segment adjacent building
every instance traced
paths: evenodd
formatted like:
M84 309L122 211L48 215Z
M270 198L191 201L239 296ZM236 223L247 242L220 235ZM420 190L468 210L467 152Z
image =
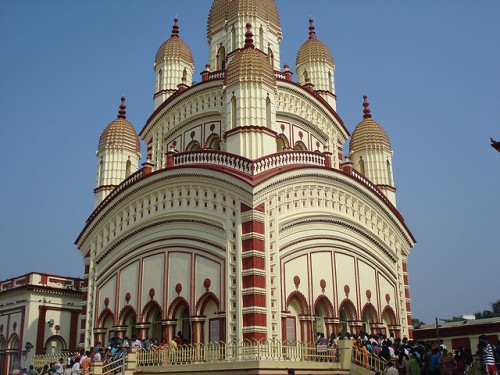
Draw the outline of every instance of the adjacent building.
M31 363L31 358L36 354L49 354L63 352L75 352L79 341L79 323L81 318L82 286L83 279L34 272L0 282L0 374L6 374L19 367Z

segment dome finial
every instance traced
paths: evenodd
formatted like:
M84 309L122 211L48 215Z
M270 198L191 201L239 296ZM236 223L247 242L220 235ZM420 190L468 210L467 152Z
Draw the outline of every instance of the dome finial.
M176 15L174 19L174 23L173 25L171 37L179 37L179 33L178 18Z
M312 16L310 16L309 21L310 24L309 29L309 39L314 39L316 38L316 34L314 25L313 24L313 20Z
M125 100L125 96L122 96L121 99L121 104L120 104L117 118L120 119L126 119L126 109Z
M371 112L369 106L369 102L367 101L367 97L365 94L363 97L364 100L363 103L364 110L363 108L363 118L365 119L372 118Z
M255 47L253 43L253 34L251 30L251 25L252 24L248 23L246 25L247 30L245 34L245 48L253 48Z

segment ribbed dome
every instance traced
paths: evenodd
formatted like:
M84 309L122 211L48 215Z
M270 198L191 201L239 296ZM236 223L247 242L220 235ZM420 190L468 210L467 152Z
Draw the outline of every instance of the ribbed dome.
M140 153L140 144L138 136L134 128L130 122L126 120L125 103L125 97L121 98L122 103L119 111L118 118L109 124L102 133L100 139L99 138L98 153L108 148L114 148L129 151L135 153Z
M313 19L310 17L309 38L301 47L297 55L296 62L296 66L300 66L302 64L310 62L326 62L334 65L334 62L332 54L329 48L322 42L316 37L315 28L313 25Z
M363 150L367 147L382 147L389 151L391 150L390 140L385 131L377 122L372 119L366 95L364 98L364 119L356 127L352 135L349 146L350 153Z
M194 60L190 49L188 45L180 38L179 34L178 19L175 17L171 37L160 46L156 55L155 60L155 64L161 62L165 60L182 60L187 63L194 64Z
M249 24L247 24L247 30L245 44L245 48L237 52L231 60L226 70L225 81L225 87L240 82L261 82L266 84L269 86L275 86L276 84L275 74L270 62L265 54L254 48L252 37Z
M247 17L250 16L255 16L267 21L279 28L280 27L279 13L274 0L214 0L209 14L207 34L209 37L223 26L225 20L229 21L235 19L238 15Z

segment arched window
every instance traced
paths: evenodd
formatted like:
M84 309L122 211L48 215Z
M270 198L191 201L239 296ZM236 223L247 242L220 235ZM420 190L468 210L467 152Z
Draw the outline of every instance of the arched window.
M104 336L104 340L101 341L105 342L109 342L109 341L111 338L111 331L114 324L114 319L113 315L109 314L103 319L101 328L104 328L105 331Z
M271 128L271 101L269 97L267 97L266 100L266 126L269 128Z
M163 88L163 71L160 69L158 72L158 77L157 88L157 92L161 91Z
M176 331L181 332L184 343L189 343L191 338L191 333L190 318L189 311L186 305L181 311L180 309L177 319Z
M137 332L136 327L136 316L134 312L133 311L129 311L123 320L123 325L126 326L125 336L129 338L136 336Z
M103 181L100 180L103 178L104 172L104 164L101 158L101 161L99 163L97 178L97 182L96 185L99 186L103 185Z
M237 116L236 109L236 98L233 96L231 100L231 127L234 128L236 127Z
M150 328L149 329L149 336L153 338L154 339L158 339L159 341L162 337L162 318L160 309L156 308L154 310L150 312L149 317Z
M259 30L259 47L263 52L264 50L264 31L262 25Z
M200 143L197 141L194 140L190 142L186 148L186 151L193 151L200 150L201 148Z
M361 172L364 176L365 174L365 165L364 160L360 157L359 165L360 167L360 174Z
M237 46L236 39L236 30L234 26L233 27L231 31L231 49L232 51L236 50Z
M274 56L273 52L271 48L268 48L268 58L270 62L272 68L274 69Z
M301 141L297 141L295 144L294 149L296 151L307 151L307 148L305 144Z
M289 142L287 138L284 134L279 134L276 139L277 147L277 152L282 152L287 150L288 148L289 150Z
M131 172L131 161L129 160L128 159L126 163L125 178L126 178L130 176Z
M306 71L304 71L303 76L303 84L307 83L308 81L308 72Z
M328 72L328 77L329 91L333 93L333 77L331 72Z
M9 358L7 360L9 364L8 367L9 368L8 373L10 374L14 369L18 369L20 365L20 361L19 344L19 339L18 335L14 333L10 338L8 343L8 347L6 351Z
M225 52L225 48L222 46L221 46L218 51L217 56L217 70L224 70L225 68L225 61L226 57Z
M205 148L212 150L220 150L220 138L217 134L213 134L209 136L206 142Z
M387 177L388 185L393 185L392 175L392 171L391 164L389 160L386 161L387 169Z

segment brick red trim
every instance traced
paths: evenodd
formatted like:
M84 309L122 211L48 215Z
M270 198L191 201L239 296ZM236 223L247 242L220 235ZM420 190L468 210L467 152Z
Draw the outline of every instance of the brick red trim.
M261 294L251 294L247 295L243 295L243 307L266 307L266 296Z
M46 322L46 317L47 307L45 306L39 306L39 311L38 322L37 333L36 350L36 354L39 355L43 354L44 338L45 340L44 333L44 329Z
M265 276L255 275L247 275L242 277L242 284L244 289L252 287L263 288L263 290L266 286L266 281Z

